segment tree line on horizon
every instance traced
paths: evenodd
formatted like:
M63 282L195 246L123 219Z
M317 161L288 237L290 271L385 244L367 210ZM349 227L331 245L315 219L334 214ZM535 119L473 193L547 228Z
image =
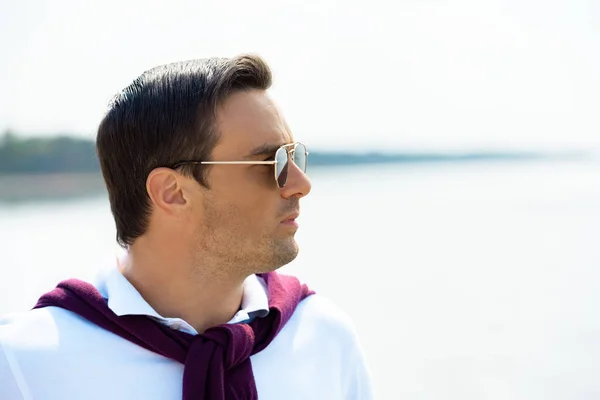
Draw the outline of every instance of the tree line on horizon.
M100 167L93 140L65 135L58 135L50 137L22 137L7 129L0 137L0 174L64 173L81 172L100 172ZM373 152L363 154L344 152L333 152L311 151L310 156L309 166L340 165L379 163L450 162L458 162L500 159L521 159L536 158L540 156L529 153L491 153L447 154L423 153L386 154Z
M90 140L63 135L52 137L37 137L27 138L21 137L7 130L0 138L0 173L53 173L76 172L100 172L100 167L95 148L95 143Z

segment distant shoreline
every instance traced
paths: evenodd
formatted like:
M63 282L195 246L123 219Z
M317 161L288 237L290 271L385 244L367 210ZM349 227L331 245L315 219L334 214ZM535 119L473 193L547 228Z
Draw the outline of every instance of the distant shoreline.
M56 196L62 189L65 193L78 192L102 187L100 176L100 165L96 152L95 142L87 139L65 136L23 138L7 130L0 138L0 198L15 197L19 198L28 193L42 193L49 196ZM337 167L370 164L422 164L533 161L550 160L561 160L585 157L590 155L580 151L541 152L537 151L478 151L444 152L413 151L407 152L371 151L330 151L315 149L310 152L309 167ZM17 185L12 177L17 175L24 179L26 183ZM59 176L69 176L64 182ZM35 178L42 175L45 178Z
M50 173L28 174L0 174L0 202L19 202L29 200L45 200L60 199L96 195L100 195L106 192L105 185L101 173L97 172L74 172L70 173Z
M20 172L9 172L0 170L0 202L5 203L56 200L106 195L106 188L100 171L79 172L75 171L54 172L42 171ZM449 155L445 154L385 154L377 153L365 154L321 153L312 153L308 168L313 171L329 168L344 168L361 165L392 164L403 165L428 164L454 164L496 162L561 161L586 158L583 154L571 153L558 154L512 153L473 153Z

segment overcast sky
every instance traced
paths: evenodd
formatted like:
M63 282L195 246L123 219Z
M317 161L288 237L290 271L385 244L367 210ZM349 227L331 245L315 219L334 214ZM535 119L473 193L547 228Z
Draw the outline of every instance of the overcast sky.
M312 1L227 1L189 0L152 1L0 0L0 130L8 127L27 134L51 134L60 131L92 137L109 98L147 68L172 61L211 56L232 56L242 52L255 52L265 57L274 70L275 83L273 91L298 138L314 147L429 148L572 146L600 143L600 2L595 0L508 0Z

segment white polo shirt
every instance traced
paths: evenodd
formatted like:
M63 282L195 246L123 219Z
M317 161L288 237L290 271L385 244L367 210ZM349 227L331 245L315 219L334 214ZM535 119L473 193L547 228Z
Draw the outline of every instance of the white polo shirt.
M61 308L47 307L0 318L0 399L87 400L103 399L118 400L132 399L161 400L181 399L184 365L138 346L91 323L83 318ZM373 398L371 379L352 322L341 310L325 298L317 294L302 301L289 321L267 348L251 358L259 399L264 400L348 399L365 400ZM161 317L117 269L113 268L100 276L95 286L108 301L109 308L118 315L138 314L147 315L174 329L196 334L195 329L181 319ZM268 312L268 299L264 280L252 274L245 282L241 309L228 323L238 323L265 316Z

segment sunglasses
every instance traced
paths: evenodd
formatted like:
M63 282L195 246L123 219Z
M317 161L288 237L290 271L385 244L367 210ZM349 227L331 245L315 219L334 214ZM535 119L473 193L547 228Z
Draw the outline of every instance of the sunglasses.
M307 167L308 152L305 145L299 142L295 143L287 144L280 146L275 153L273 160L261 161L183 161L177 163L171 167L175 169L183 165L244 165L274 165L274 174L275 180L279 188L284 188L287 182L290 159L305 174Z

